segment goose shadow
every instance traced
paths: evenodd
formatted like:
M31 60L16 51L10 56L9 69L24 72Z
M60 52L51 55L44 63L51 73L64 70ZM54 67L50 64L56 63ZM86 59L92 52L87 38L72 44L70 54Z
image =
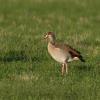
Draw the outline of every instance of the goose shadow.
M0 56L0 62L6 62L19 61L30 61L31 60L33 62L39 62L39 60L40 62L39 57L35 56L31 57L26 54L25 51L10 51L8 52L2 56Z

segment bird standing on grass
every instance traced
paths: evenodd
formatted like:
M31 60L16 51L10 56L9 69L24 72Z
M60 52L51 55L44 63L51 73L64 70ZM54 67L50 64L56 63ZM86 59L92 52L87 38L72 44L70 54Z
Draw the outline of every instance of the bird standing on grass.
M62 64L62 70L61 71L63 76L65 72L68 73L68 62L70 62L76 60L81 60L82 62L86 62L85 61L81 55L80 52L74 49L70 46L66 44L61 44L56 42L55 33L53 32L47 32L45 36L43 37L48 40L48 51L49 53L52 57L54 59L58 62Z

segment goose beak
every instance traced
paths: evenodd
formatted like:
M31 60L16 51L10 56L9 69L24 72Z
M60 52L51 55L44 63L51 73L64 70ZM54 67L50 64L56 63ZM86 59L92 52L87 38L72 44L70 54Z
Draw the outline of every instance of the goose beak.
M46 35L45 34L44 39L47 39L48 35Z

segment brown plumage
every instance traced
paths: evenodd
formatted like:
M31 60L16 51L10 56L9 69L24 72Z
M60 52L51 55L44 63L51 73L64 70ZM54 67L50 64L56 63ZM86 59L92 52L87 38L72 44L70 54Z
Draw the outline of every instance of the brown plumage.
M83 62L85 62L85 61L81 55L81 53L67 44L62 44L54 42L56 43L52 44L56 47L54 48L62 48L64 50L68 51L71 55L72 58L77 57Z
M75 60L81 60L82 62L86 62L85 61L81 55L82 54L78 51L74 49L70 46L66 44L57 43L56 41L55 34L53 32L49 32L44 36L46 37L43 37L48 39L48 51L49 53L52 57L53 58L57 61L61 63L62 65L62 76L64 74L65 68L67 73L68 71L67 63L72 61Z

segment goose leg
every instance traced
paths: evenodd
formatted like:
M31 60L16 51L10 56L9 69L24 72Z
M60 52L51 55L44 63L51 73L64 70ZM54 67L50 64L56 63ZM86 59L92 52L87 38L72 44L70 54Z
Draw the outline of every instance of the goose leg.
M68 74L68 64L67 63L65 64L66 74Z
M64 72L65 64L62 64L62 75L64 75Z

